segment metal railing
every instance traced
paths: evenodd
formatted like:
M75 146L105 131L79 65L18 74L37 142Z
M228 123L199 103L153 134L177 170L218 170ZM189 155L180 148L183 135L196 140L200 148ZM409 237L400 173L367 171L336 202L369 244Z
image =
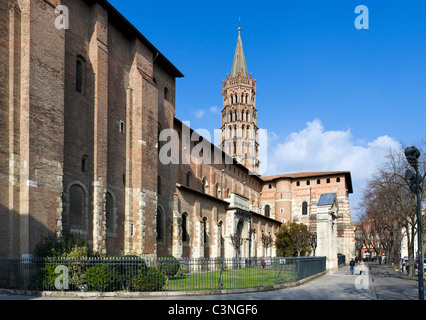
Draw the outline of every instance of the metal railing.
M326 271L326 257L276 258L240 258L194 259L118 257L120 258L73 258L17 259L0 259L0 288L37 291L129 292L160 291L198 291L247 288L280 284L297 281Z
M344 255L339 255L337 256L338 258L338 266L345 265L346 263L346 256Z

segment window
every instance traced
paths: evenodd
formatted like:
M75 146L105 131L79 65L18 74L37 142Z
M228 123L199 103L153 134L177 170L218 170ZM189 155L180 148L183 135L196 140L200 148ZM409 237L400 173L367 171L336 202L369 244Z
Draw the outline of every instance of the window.
M330 182L330 178L327 178L326 183L329 184Z
M191 178L191 174L189 171L186 175L186 187L190 188L188 187L190 187Z
M208 182L206 177L203 177L202 182L202 192L205 193L207 192Z
M308 185L310 185L310 180L307 180L306 185L310 186Z
M108 234L114 232L114 199L111 193L107 192L106 194L105 201L106 202L105 207L106 226L106 230Z
M83 156L81 162L81 171L85 173L86 172L88 172L87 164L88 158L87 156Z
M188 241L187 224L187 215L185 212L182 216L182 241L186 242L187 241Z
M339 176L336 180L337 183L340 183L341 181L341 180Z
M83 57L79 56L78 55L76 62L76 73L75 77L76 81L76 92L81 93L83 93L83 88L85 65L85 61Z
M272 189L272 184L269 184L269 189Z
M124 121L120 120L120 122L119 129L120 133L125 133L125 125Z
M302 215L306 216L308 213L308 204L307 202L303 202L302 207Z
M216 183L215 187L215 191L216 195L215 193L216 198L221 198L221 192L220 188L219 183Z
M157 213L156 218L156 230L157 234L156 238L157 240L161 240L163 239L162 224L162 213L160 209L158 207L156 213Z
M162 145L161 141L160 140L160 136L162 131L162 127L158 122L157 142L157 151L158 155L159 155Z
M270 217L270 207L271 206L267 205L265 207L265 215L266 217Z
M70 197L69 216L67 223L64 224L64 226L71 229L83 230L84 226L85 196L85 192L83 188L79 185L75 184L70 189L69 193Z
M169 90L166 86L164 89L164 99L168 101L169 99Z
M207 244L208 242L207 227L207 218L203 218L203 229L204 237L203 241L204 239L204 244Z
M321 180L319 178L317 181L318 186L320 183L321 185Z
M296 185L299 187L300 185L300 180L299 182L298 180Z

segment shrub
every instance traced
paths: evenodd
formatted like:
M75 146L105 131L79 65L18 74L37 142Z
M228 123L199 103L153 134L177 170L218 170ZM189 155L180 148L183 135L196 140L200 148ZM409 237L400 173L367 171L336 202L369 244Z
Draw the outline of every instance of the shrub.
M95 291L102 292L106 291L111 286L113 278L111 274L107 265L102 264L98 264L91 267L87 270L86 276L87 280L87 284L91 290Z
M133 279L133 291L137 291L141 292L148 291L161 291L165 284L166 278L163 272L156 268L151 267L147 267L144 271L137 275Z
M43 238L40 242L36 244L34 251L34 257L38 258L53 257L63 257L67 255L72 252L75 247L86 247L87 251L87 256L97 256L98 254L94 252L90 249L83 236L71 232L63 229L60 236L52 235L47 236Z
M132 284L133 277L143 272L147 269L147 265L143 259L135 255L126 255L119 258L114 258L109 262L113 264L114 280L115 278L114 287L117 290L123 289L125 290L129 290Z
M55 273L55 270L58 265L56 264L46 263L38 267L40 268L31 276L30 281L30 286L32 290L44 291L51 290L55 290L55 280L60 275ZM49 261L53 262L53 260L46 260Z
M69 276L69 284L75 287L80 288L87 283L87 279L88 259L89 251L87 247L83 246L75 245L72 250L68 253L64 253L63 256L66 260L68 266Z
M165 255L160 258L158 262L158 269L164 272L164 274L168 277L172 277L176 275L179 270L180 266L179 262L176 258L171 255Z

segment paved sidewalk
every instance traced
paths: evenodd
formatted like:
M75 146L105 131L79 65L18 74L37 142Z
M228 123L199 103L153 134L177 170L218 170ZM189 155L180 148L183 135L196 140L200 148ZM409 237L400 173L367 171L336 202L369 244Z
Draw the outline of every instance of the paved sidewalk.
M380 265L377 263L370 263L371 274L378 300L418 300L419 298L418 284L417 277L412 277L401 273L392 268L385 265Z
M376 300L376 296L374 290L368 271L363 275L359 275L359 271L356 267L357 274L351 275L349 267L345 266L334 273L329 273L299 286L272 291L264 292L240 294L213 295L190 297L167 297L157 298L151 297L150 300L230 300Z

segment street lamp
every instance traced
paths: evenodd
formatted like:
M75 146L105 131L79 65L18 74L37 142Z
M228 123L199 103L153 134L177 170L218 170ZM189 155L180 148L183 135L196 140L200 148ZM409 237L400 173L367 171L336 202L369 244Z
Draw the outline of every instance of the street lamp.
M405 150L405 155L409 164L415 169L415 174L410 170L406 171L405 179L411 191L417 195L417 211L418 233L418 254L417 254L419 262L418 265L419 289L419 300L424 300L423 268L422 241L421 216L421 211L420 192L421 190L419 178L418 161L419 156L420 158L420 152L415 146L409 147Z

